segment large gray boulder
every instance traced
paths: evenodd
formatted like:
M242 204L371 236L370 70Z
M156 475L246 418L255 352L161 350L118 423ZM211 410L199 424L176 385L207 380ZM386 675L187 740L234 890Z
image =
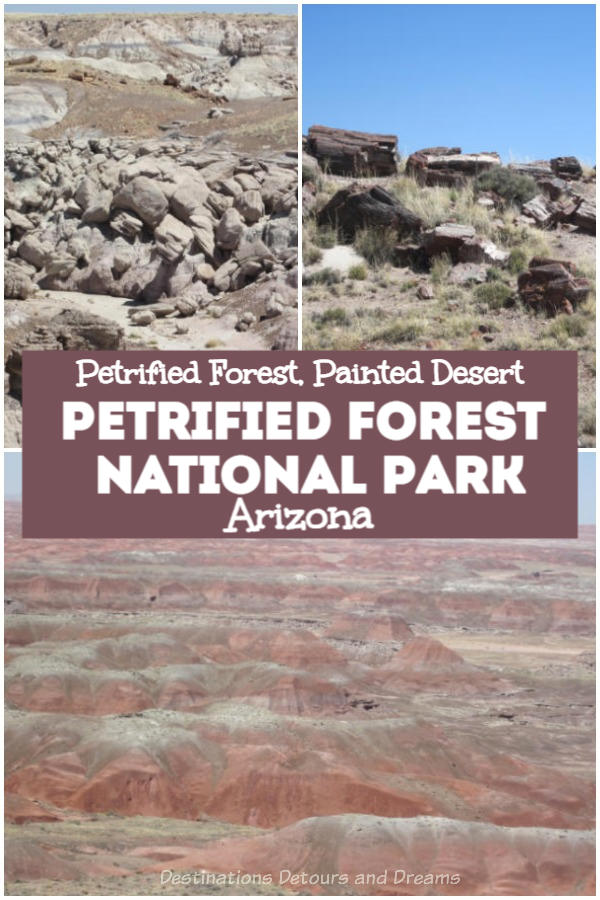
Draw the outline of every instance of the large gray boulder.
M216 230L216 241L219 246L226 250L234 250L239 244L245 229L244 223L239 213L236 209L230 208L224 213L220 220Z
M172 215L167 214L157 227L154 230L154 236L157 252L167 260L172 262L180 258L189 249L194 238L192 230Z
M209 189L202 178L198 177L197 179L185 179L178 184L170 199L170 204L173 214L183 221L188 222L191 216L203 208L209 193Z
M35 291L35 284L24 269L15 263L7 261L4 267L4 295L6 299L12 299L27 300Z
M151 180L145 176L137 176L119 190L113 201L113 208L129 210L136 214L144 223L153 228L158 225L168 212L168 202L162 190Z
M106 222L110 219L111 208L113 197L112 191L108 190L101 190L92 196L88 205L84 210L82 216L82 221L87 224L101 224Z
M234 203L234 207L241 215L247 224L251 225L257 222L265 214L265 207L259 190L247 190L235 199Z

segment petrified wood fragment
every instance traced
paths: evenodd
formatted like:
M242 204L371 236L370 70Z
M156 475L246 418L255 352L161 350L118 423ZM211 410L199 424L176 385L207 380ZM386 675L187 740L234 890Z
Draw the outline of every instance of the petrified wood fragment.
M575 277L574 266L570 262L544 258L533 258L529 264L529 271L522 273L518 279L518 289L522 302L535 309L541 309L552 315L562 311L570 315L576 306L585 300L590 290L590 285L587 279Z

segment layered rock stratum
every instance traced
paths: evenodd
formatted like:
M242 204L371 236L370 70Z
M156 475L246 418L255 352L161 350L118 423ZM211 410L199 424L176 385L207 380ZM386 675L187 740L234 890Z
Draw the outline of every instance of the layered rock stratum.
M230 884L225 892L304 894L589 894L593 892L594 669L593 530L584 529L577 541L237 541L191 541L27 541L20 538L20 507L8 504L6 552L6 738L7 890L9 894L177 894L177 883L160 884L161 872L252 875L251 884ZM395 871L439 877L434 883L395 882ZM360 882L364 873L380 876L380 882ZM440 878L453 873L461 879L454 885ZM209 885L195 885L194 892L211 893Z

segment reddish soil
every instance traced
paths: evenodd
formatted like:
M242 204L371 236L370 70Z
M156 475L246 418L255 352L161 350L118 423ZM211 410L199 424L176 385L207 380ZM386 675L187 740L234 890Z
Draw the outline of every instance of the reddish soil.
M173 883L161 889L161 870L253 873L258 881L219 888L222 893L276 893L282 889L302 894L589 894L593 892L594 726L594 530L585 528L577 541L237 541L30 541L20 538L20 508L6 505L6 685L7 893L12 894L178 893ZM395 870L441 876L453 872L461 882L399 883ZM186 892L212 893L197 884ZM380 881L360 882L366 872Z

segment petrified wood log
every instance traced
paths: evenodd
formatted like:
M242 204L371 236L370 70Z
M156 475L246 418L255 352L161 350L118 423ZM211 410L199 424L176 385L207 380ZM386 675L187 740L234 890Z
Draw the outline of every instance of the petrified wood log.
M321 168L333 174L355 176L385 176L397 174L397 137L393 135L384 135L342 130L317 125L309 128L306 144L308 152L318 160Z
M508 168L522 175L526 175L531 177L535 180L544 179L548 179L553 177L553 171L548 161L537 161L529 163L509 163Z
M542 309L553 316L560 311L571 314L576 306L585 300L590 290L588 279L575 277L573 264L569 262L543 258L533 258L529 264L529 270L518 276L518 291L523 302L535 309Z
M583 231L596 235L596 203L592 200L583 199L576 208L571 217L571 222Z
M412 154L408 159L406 165L406 174L413 176L420 184L428 186L441 186L460 187L465 186L468 178L474 177L495 166L502 164L499 156L496 152L473 154L463 154L460 147L436 147L423 149Z
M317 219L318 225L329 225L337 228L340 237L345 240L352 240L360 228L393 228L399 236L412 234L421 230L423 224L421 219L397 201L393 195L377 185L366 188L358 184L354 184L337 192L318 214Z
M550 160L550 165L554 174L560 177L575 180L579 179L583 174L582 168L577 158L572 156L566 157L558 157Z

